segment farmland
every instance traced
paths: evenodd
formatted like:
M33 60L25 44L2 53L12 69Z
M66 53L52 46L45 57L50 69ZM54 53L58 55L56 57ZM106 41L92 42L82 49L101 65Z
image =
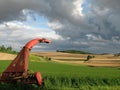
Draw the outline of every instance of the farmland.
M76 54L68 53L54 52L35 52L31 54L38 56L47 57L51 59L51 61L64 63L78 65L82 65L93 66L97 66L112 67L120 67L120 58L119 56L115 56L112 54L102 54L104 55L100 54ZM88 60L87 59L88 56L92 56L95 57Z
M39 55L35 56L35 52L34 55L31 55L29 64L29 68L30 72L40 71L41 72L44 79L44 86L42 87L38 87L34 85L26 85L28 86L21 84L12 85L6 84L0 84L0 90L7 90L9 87L9 90L59 90L81 90L119 90L120 86L120 68L118 67L115 68L111 67L90 67L85 65L84 63L80 64L71 63L72 61L72 59L81 58L82 63L83 61L82 59L86 58L87 55L83 55L71 54L74 56L69 56L71 59L70 63L69 64L68 59L62 52L63 55L56 54L56 57L54 54L54 59L55 57L58 58L59 56L59 61L61 61L63 61L59 63L58 61L51 60L50 61L48 57L47 59L45 56L45 52L44 55L43 55L39 53ZM2 73L7 66L8 66L11 61L9 60L1 60L0 63L0 73ZM103 57L106 58L110 57L112 55L109 55L105 56ZM103 58L98 56L95 56L102 60ZM52 56L49 52L49 57ZM64 59L67 59L68 60L64 60L63 59L62 57L64 57ZM44 56L44 57L40 57L40 55ZM78 62L78 60L75 61ZM72 58L75 57L77 58ZM62 60L60 59L62 58ZM62 62L64 61L66 62Z

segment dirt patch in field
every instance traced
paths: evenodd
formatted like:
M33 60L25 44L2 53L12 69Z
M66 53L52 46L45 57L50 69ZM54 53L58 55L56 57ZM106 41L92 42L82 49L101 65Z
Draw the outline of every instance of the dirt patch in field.
M0 52L0 60L12 60L17 56L12 54L3 53Z

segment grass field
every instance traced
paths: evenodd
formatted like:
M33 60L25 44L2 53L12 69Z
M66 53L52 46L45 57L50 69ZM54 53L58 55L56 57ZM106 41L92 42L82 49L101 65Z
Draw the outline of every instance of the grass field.
M119 90L120 86L120 68L101 67L90 67L82 65L73 65L54 62L48 61L41 57L36 56L32 56L30 57L29 68L30 72L40 71L41 72L44 79L44 86L40 87L38 87L35 85L30 85L18 84L14 85L6 84L0 84L0 90L36 90ZM0 73L2 73L9 64L12 61L8 60L1 60L0 63Z

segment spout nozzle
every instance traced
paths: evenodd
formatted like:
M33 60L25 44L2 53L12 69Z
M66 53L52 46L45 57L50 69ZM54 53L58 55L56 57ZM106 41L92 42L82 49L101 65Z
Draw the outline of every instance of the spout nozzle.
M43 38L40 40L38 41L40 42L45 43L49 43L47 44L51 43L51 41L47 39Z

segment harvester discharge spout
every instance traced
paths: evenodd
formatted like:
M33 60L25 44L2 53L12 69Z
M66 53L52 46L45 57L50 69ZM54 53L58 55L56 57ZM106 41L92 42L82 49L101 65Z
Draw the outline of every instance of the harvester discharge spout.
M28 42L22 49L16 57L6 69L2 74L0 78L0 82L11 83L21 82L27 84L36 84L40 86L44 83L43 82L42 77L40 72L32 73L34 74L28 73L28 66L29 52L32 48L33 46L39 43L50 43L50 40L48 40L44 38L37 38L35 39L34 39Z

